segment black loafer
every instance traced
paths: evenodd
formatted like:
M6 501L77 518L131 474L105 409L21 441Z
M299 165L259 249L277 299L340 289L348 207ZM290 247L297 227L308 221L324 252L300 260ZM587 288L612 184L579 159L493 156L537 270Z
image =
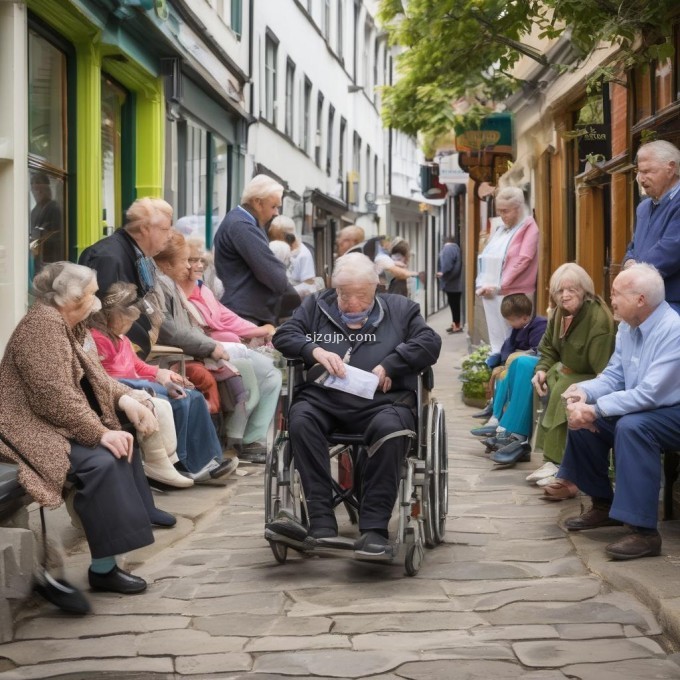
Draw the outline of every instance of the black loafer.
M111 571L106 574L100 574L88 570L88 578L91 589L126 594L135 594L146 590L147 584L145 580L121 569L116 565Z
M42 579L34 584L34 590L35 592L63 611L71 614L82 615L88 614L91 610L90 602L85 598L82 592L63 579L53 577L46 571L42 573Z
M171 514L154 507L153 509L148 512L150 522L153 526L165 528L170 528L176 525L177 519Z

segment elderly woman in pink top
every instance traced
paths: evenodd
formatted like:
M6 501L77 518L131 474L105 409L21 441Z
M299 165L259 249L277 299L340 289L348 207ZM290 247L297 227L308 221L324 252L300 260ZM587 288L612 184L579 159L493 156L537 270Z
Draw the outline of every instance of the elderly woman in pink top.
M270 324L259 326L241 317L224 306L216 297L213 291L201 281L204 270L204 249L201 241L197 239L188 239L187 244L189 248L189 261L192 271L192 279L196 284L188 298L197 308L205 321L206 333L215 340L222 342L237 342L246 341L250 346L269 342L275 330L274 326ZM257 342L248 342L256 338Z
M533 301L536 289L538 266L537 256L539 232L537 224L530 214L521 189L517 187L507 187L498 191L495 201L497 214L503 222L491 236L485 247L478 257L478 269L476 283L476 294L482 298L492 353L499 353L503 342L511 332L511 328L500 312L501 303L504 296L517 293L524 293Z

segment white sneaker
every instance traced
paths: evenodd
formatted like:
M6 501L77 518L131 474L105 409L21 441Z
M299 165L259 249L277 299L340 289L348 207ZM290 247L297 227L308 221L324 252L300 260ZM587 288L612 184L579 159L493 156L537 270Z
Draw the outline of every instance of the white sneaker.
M536 481L536 485L542 488L554 483L558 480L557 479L554 475L552 475L548 477L545 477Z
M549 461L526 477L526 481L532 483L536 483L540 480L549 477L553 476L558 472L559 467L553 463L554 462Z

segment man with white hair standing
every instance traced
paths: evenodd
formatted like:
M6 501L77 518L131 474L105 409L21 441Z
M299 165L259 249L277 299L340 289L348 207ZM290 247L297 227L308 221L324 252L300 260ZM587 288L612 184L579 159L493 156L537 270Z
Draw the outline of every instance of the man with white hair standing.
M267 175L257 175L248 183L243 192L240 205L228 212L217 231L214 241L216 271L224 286L224 292L221 303L240 316L258 325L277 324L279 301L285 293L297 295L288 282L285 265L271 252L265 230L267 226L280 211L284 187Z
M664 299L664 284L661 276L652 265L636 263L620 273L612 283L611 302L615 317L620 321L614 353L604 371L594 379L572 385L562 395L566 403L569 431L564 457L557 476L572 482L592 498L592 508L580 515L566 520L565 525L570 532L626 523L633 532L606 547L606 552L614 561L660 555L661 537L657 530L662 451L680 449L680 383L677 378L680 373L680 317ZM609 452L613 445L616 459L616 487L614 492L609 477Z
M648 143L640 147L637 156L637 179L641 188L649 198L638 205L636 213L636 225L634 235L624 258L624 269L640 261L654 265L664 279L665 287L665 299L676 311L680 311L680 150L669 142L660 140Z

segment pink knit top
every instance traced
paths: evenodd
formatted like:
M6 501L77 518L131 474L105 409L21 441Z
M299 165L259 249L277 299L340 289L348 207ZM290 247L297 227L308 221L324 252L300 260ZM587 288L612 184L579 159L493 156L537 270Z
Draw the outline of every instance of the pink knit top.
M92 329L91 333L97 347L99 357L106 372L113 378L142 379L154 381L158 371L158 367L147 364L136 355L129 339L125 336L120 337L116 345L108 336L96 329Z

